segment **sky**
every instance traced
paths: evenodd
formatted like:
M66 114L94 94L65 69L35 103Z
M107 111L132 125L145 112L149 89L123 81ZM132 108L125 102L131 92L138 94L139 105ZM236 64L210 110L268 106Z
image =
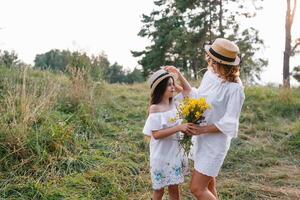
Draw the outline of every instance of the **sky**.
M140 38L137 34L142 26L141 17L143 13L149 14L154 7L153 0L132 0L128 1L116 0L25 0L0 0L0 49L5 50L14 50L22 61L32 64L36 54L44 53L52 49L68 49L72 51L78 50L87 52L91 54L98 54L104 52L111 63L117 62L129 70L138 67L137 58L132 57L130 50L141 50L151 42L145 38ZM260 11L255 19L245 22L244 27L246 28L252 26L258 29L260 37L265 41L266 48L261 52L261 56L269 60L269 65L262 74L261 84L272 83L281 83L282 77L282 69L285 32L284 31L286 1L282 0L264 0L264 9ZM297 14L295 17L292 36L296 36L300 37L300 2L298 2ZM291 59L291 67L300 65L300 55ZM293 79L292 84L297 83Z

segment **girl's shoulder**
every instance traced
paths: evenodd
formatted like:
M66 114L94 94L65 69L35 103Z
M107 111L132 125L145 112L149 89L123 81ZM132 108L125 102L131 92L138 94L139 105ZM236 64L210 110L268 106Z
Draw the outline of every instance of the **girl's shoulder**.
M175 106L173 105L171 105L171 108L166 109L165 107L155 104L154 104L150 106L149 109L149 116L150 114L153 115L157 115L157 114L161 115L167 113L168 113L173 110L174 110Z
M149 114L152 113L157 113L161 111L161 109L159 105L153 104L151 106L150 104L149 110Z

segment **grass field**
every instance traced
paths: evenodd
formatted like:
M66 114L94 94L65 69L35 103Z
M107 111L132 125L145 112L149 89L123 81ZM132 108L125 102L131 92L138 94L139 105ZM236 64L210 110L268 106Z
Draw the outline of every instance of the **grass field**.
M142 133L148 102L148 91L145 84L124 85L120 84L109 85L103 82L92 82L82 73L75 72L68 76L46 72L27 70L12 70L0 67L0 199L150 199L151 189L151 183L149 174L148 145L144 139ZM300 199L300 89L285 90L277 88L252 86L245 88L246 98L241 117L239 137L233 140L228 154L217 181L217 188L221 199ZM188 190L189 176L182 188L182 199L193 199Z

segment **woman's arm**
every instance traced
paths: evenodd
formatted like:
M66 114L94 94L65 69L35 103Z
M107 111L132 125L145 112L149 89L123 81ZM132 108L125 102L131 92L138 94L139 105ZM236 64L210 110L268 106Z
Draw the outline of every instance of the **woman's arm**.
M152 134L153 138L156 139L161 139L172 135L176 133L177 132L181 131L184 132L188 132L189 130L189 124L187 123L185 124L181 124L173 127L162 129L157 131L153 131Z
M192 89L190 84L189 83L182 74L176 67L172 66L166 66L164 69L169 72L172 73L176 74L178 78L178 79L180 82L180 84L182 88L182 92L184 96L186 96L190 93Z
M198 126L194 124L190 124L189 123L188 128L187 134L192 135L193 135L208 134L206 133L213 134L219 133L221 132L215 125L199 126Z

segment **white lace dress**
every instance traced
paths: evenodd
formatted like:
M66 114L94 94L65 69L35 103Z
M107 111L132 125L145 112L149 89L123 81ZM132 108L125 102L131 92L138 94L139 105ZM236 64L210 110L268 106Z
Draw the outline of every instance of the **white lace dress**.
M188 160L179 146L178 140L181 133L177 133L165 138L161 139L154 139L152 135L152 131L158 130L174 126L180 124L180 120L173 121L169 120L176 117L177 110L175 104L172 109L166 112L150 113L146 121L143 131L144 134L151 137L150 144L150 168L152 184L153 189L156 190L160 189L166 186L183 183L184 181L184 177L188 172Z

